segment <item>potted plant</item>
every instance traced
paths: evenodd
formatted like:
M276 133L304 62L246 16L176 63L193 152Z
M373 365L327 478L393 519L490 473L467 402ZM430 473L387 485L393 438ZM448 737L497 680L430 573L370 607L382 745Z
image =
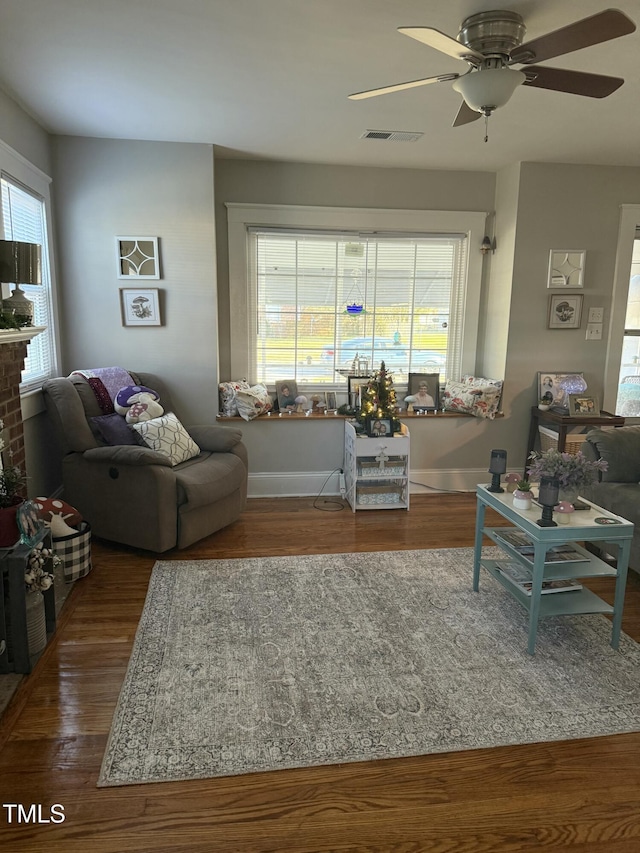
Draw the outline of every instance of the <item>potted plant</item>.
M608 463L601 459L593 461L589 460L580 452L574 454L560 451L552 448L540 454L532 453L531 458L531 464L527 471L529 478L533 481L539 481L542 476L552 477L558 480L560 492L559 499L574 503L581 489L597 480L600 474L608 469Z
M533 495L532 495L530 482L525 478L523 479L519 479L516 484L516 488L513 493L513 505L515 509L527 510L531 509Z

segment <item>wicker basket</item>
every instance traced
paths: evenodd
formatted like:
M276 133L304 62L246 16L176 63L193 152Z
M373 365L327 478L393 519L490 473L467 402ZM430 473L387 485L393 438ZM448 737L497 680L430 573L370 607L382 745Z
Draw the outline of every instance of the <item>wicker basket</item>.
M389 476L403 476L405 473L404 459L396 457L392 457L382 462L382 467L378 462L364 460L360 461L358 474L364 478L376 478L382 475Z
M373 485L357 485L357 503L363 505L395 504L401 502L402 486L389 483L384 483Z
M540 443L542 452L552 449L558 450L558 433L542 426L539 426ZM586 434L573 434L566 435L564 452L575 454L581 451L583 443L586 439Z

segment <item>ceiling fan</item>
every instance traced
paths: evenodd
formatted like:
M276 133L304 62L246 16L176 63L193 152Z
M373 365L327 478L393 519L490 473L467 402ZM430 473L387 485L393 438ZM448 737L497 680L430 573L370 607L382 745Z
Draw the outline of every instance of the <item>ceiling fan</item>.
M516 12L500 10L482 12L466 17L456 39L436 29L428 27L399 27L398 31L449 56L465 61L470 68L461 73L449 73L351 94L349 98L357 100L440 82L451 82L454 89L462 95L463 101L453 123L454 127L474 121L484 115L486 119L498 108L506 104L520 84L601 99L617 90L625 81L621 78L556 68L534 64L634 32L636 28L634 22L618 9L608 9L527 42L523 43L526 30L523 18ZM511 67L516 64L524 65L523 71Z

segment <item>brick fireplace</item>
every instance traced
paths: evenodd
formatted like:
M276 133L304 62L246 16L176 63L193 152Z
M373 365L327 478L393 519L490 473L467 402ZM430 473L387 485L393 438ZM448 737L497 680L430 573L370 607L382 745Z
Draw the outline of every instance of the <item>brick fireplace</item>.
M25 454L24 435L19 387L21 379L21 374L27 354L28 342L43 329L39 327L28 327L18 330L0 330L0 418L4 423L4 433L5 447L2 453L3 465L15 465L25 469Z

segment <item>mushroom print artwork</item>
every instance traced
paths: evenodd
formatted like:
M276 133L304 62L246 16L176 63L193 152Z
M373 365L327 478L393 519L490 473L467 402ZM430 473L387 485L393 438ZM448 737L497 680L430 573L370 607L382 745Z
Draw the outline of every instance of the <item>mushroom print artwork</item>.
M149 325L157 326L161 325L159 302L159 289L152 289L122 288L120 292L121 300L122 322L124 326Z

